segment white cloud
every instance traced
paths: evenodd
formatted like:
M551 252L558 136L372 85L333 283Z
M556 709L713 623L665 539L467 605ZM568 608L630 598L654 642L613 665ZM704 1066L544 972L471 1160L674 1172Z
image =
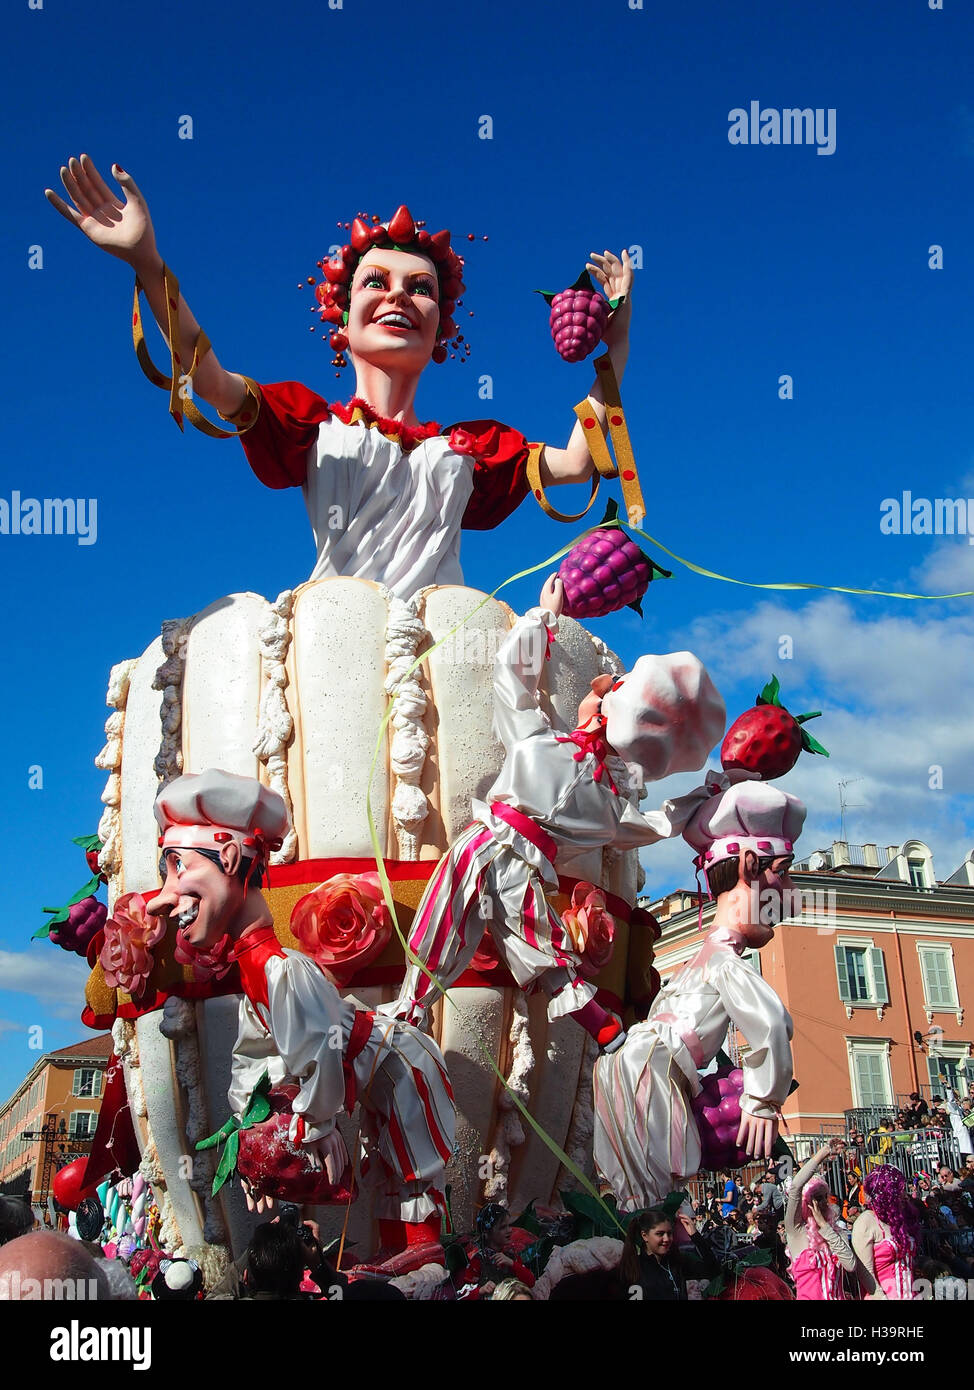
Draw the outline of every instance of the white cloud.
M784 702L794 713L822 709L810 730L831 751L829 760L804 754L782 785L806 802L809 812L799 849L804 854L840 838L838 781L848 781L846 835L851 842L899 846L906 838L921 838L932 846L938 878L945 878L957 868L974 841L974 722L970 717L971 670L974 665L974 612L945 613L942 606L910 605L902 614L870 611L867 601L826 595L793 610L774 600L761 601L752 609L710 614L691 623L677 643L697 652L726 696L743 689L745 696L729 706L729 722L747 707L772 670L780 677ZM682 840L652 848L644 854L650 895L693 884L688 848ZM780 660L779 640L787 634L793 641L793 660ZM930 789L931 768L942 768L943 790Z
M0 1018L0 1034L9 1031L25 1031L27 1025L14 1021Z
M59 951L59 959L52 959L55 950L48 944L42 942L36 948L21 952L0 949L0 993L7 991L29 995L56 1013L79 1015L85 1004L84 988L90 971L85 961L79 957Z

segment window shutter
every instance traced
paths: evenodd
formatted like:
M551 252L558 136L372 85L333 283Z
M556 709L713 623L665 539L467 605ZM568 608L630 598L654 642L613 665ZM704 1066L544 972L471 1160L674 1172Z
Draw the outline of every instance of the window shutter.
M884 954L881 948L873 947L870 952L874 993L874 999L877 1004L886 1004L890 1003L884 960Z
M851 995L846 957L844 947L836 945L834 949L840 1002L851 1002Z
M79 1091L81 1074L80 1070L75 1070L73 1076L72 1090L71 1092L72 1096L78 1096L80 1093L80 1089Z
M93 1098L97 1098L101 1096L103 1081L103 1074L101 1070L97 1070L94 1077Z
M921 953L925 991L928 1005L933 1008L953 1007L955 1002L951 981L951 974L946 952L941 949L923 949Z

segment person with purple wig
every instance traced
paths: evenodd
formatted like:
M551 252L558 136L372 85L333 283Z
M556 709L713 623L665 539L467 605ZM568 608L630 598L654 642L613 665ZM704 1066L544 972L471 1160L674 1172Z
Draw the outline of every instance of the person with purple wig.
M913 1279L917 1224L907 1192L906 1177L896 1168L885 1163L869 1172L863 1184L867 1207L853 1227L852 1244L865 1273L864 1283L868 1299L913 1300Z

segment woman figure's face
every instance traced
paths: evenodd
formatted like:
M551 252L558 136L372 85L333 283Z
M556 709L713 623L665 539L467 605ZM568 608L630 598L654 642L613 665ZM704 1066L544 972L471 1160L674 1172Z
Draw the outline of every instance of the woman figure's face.
M671 1222L663 1222L647 1231L642 1233L643 1242L647 1254L665 1258L671 1251L673 1240L673 1230Z
M430 360L440 320L438 281L434 263L426 257L392 249L371 248L359 262L351 283L347 334L351 355L371 364L419 374Z

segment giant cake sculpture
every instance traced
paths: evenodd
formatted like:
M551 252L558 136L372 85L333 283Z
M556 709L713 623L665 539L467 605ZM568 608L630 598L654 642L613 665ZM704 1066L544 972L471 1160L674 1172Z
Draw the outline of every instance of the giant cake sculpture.
M288 802L293 829L273 858L265 895L282 945L301 947L291 928L291 910L310 890L337 874L375 872L366 798L379 731L390 699L393 707L371 783L371 810L404 933L437 859L469 821L471 800L485 793L500 769L504 752L492 735L492 658L514 619L507 605L460 586L431 588L404 603L373 582L341 578L310 582L270 603L254 594L232 595L186 621L170 622L142 656L112 669L107 744L97 761L109 774L99 832L110 900L155 890L158 880L158 830L151 810L159 788L182 773L213 767L263 780ZM434 1012L432 1031L447 1059L458 1106L457 1144L450 1172L454 1221L463 1225L485 1195L520 1202L548 1198L572 1178L523 1118L488 1064L491 1058L538 1123L583 1170L591 1169L591 1066L596 1048L583 1031L564 1020L548 1023L543 999L524 998L486 943ZM87 990L86 1023L114 1029L148 1175L160 1200L165 1242L175 1248L245 1244L250 1224L234 1184L211 1198L212 1164L193 1147L227 1118L226 1088L236 1024L235 975L207 979L176 959L175 926L170 924L144 988L136 998L107 984L103 965L95 963ZM647 1002L653 990L652 947L656 927L643 913L630 921L640 873L636 854L607 849L588 852L573 863L574 877L561 879L556 906L566 906L580 881L602 888L616 928L612 956L595 977L600 999L617 1011ZM542 684L542 703L556 728L571 730L578 705L597 675L621 673L619 659L580 625L565 617ZM404 974L403 949L394 933L377 956L373 938L335 942L334 961L347 990L369 1007L394 999ZM348 1233L366 1249L374 1247L367 1203L354 1205ZM324 1221L340 1227L344 1212L329 1208ZM447 637L411 675L417 656Z

